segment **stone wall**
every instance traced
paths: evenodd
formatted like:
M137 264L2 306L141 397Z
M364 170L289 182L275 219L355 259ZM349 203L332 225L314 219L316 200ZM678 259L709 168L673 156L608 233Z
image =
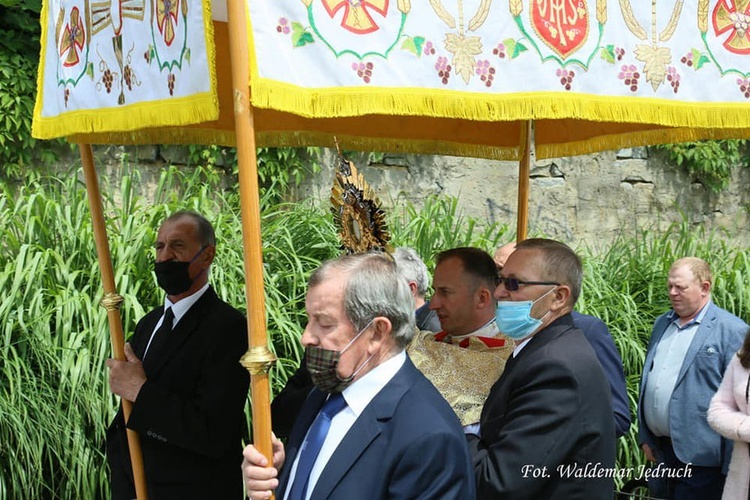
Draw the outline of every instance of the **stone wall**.
M663 154L653 154L648 148L636 148L576 157L534 161L531 171L529 210L529 236L540 233L576 245L582 244L595 248L605 247L619 236L631 236L643 230L651 230L662 234L673 225L685 222L694 227L703 226L707 229L725 229L736 244L747 245L750 241L748 222L749 193L744 188L750 180L750 169L736 169L729 188L721 193L713 193L680 169L668 164ZM518 163L454 157L395 156L387 155L354 155L353 160L385 205L393 206L409 200L418 205L430 194L444 194L458 197L460 206L466 215L490 222L509 223L515 232L517 207ZM333 172L324 172L300 188L298 197L328 200ZM333 165L332 153L327 151L322 164Z
M663 234L671 225L685 222L693 227L702 226L710 230L726 229L733 243L745 246L749 245L748 213L750 194L745 188L750 180L750 168L735 169L729 188L718 194L711 192L680 169L668 164L663 156L644 147L577 157L534 161L531 172L529 211L529 235L543 234L577 246L582 244L594 248L606 248L618 236L631 236L645 229ZM518 163L465 158L404 155L359 154L351 157L387 208L404 204L407 199L419 207L430 194L442 194L458 197L460 207L464 214L483 221L508 223L515 232L516 221L518 173ZM174 146L145 146L134 148L106 146L94 148L97 164L110 183L116 184L122 173L123 158L140 165L140 194L147 199L152 198L161 168L169 164L186 164L188 155L185 148ZM332 150L324 150L322 159L323 171L304 182L294 194L296 199L316 201L327 206L332 183L334 159ZM112 185L109 191L116 194L119 190Z

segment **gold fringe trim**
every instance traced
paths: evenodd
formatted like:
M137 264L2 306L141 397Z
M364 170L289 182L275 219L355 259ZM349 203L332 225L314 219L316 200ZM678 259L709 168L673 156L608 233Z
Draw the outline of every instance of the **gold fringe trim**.
M216 129L187 128L183 127L162 127L156 128L134 130L125 132L104 132L78 133L65 137L70 142L76 144L109 144L132 145L170 144L212 144L226 146L236 146L234 131L224 131Z
M35 116L32 132L33 137L40 139L48 139L78 134L134 131L149 124L153 127L160 126L168 116L170 124L185 125L215 120L218 118L218 107L215 93L206 92L181 98L138 103L120 107L70 111L54 117L44 118Z
M345 117L367 114L449 117L467 120L488 121L571 118L604 122L656 124L671 127L724 128L750 128L750 103L730 102L715 103L674 101L665 99L609 96L547 92L504 94L494 94L408 88L393 89L376 87L364 89L352 87L309 89L257 77L257 67L252 73L252 101L255 107L275 109L311 118Z

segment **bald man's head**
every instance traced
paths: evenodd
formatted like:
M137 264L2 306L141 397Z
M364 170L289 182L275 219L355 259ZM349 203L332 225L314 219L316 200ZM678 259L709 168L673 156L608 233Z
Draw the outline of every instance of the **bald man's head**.
M493 258L498 269L501 270L511 253L515 250L516 246L516 242L511 242L501 246L496 250Z

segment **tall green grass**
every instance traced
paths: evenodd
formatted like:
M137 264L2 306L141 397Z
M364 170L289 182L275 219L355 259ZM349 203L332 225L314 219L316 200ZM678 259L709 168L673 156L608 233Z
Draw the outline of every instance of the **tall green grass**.
M118 404L108 389L105 362L111 351L105 310L97 304L102 294L85 188L74 171L58 179L31 175L22 186L0 186L0 354L0 500L22 498L109 498L103 434ZM635 238L618 240L603 250L579 249L585 264L584 289L578 309L602 318L609 326L623 359L633 411L652 321L668 308L665 284L669 263L684 255L698 255L712 263L715 276L714 301L746 320L750 317L747 278L750 268L749 251L729 245L725 235L678 224L662 235L644 231ZM138 173L125 167L116 186L102 181L110 244L118 291L126 298L121 311L125 333L131 332L140 317L163 300L152 275L154 238L162 218L179 207L201 211L216 225L218 245L211 281L221 298L245 311L242 240L237 189L229 179L209 170L163 170L151 204L138 195L141 184ZM279 391L302 357L299 337L305 324L304 301L307 278L320 262L341 253L328 208L307 204L271 204L267 198L260 204L267 322L271 348L280 360L271 372L273 392ZM460 213L456 199L432 197L419 209L409 205L389 215L393 246L408 245L418 250L432 271L436 252L450 247L472 245L490 251L513 237L507 225L489 225ZM633 467L643 461L635 440L635 429L619 443L618 462L621 467Z

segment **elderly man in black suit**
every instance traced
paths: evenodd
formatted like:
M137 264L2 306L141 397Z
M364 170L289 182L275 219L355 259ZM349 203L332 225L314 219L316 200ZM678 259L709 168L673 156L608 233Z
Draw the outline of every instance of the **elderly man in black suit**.
M594 351L582 332L574 326L571 312L580 292L582 279L581 261L570 248L559 242L543 239L529 239L520 243L505 263L494 295L498 301L496 319L499 329L514 340L516 347L501 376L492 388L482 411L479 435L467 435L472 452L478 499L554 498L611 499L613 494L615 468L615 433L609 384Z
M126 427L140 434L149 499L155 500L172 499L236 499L242 496L241 478L237 471L242 459L242 439L245 423L243 410L249 384L249 374L238 362L247 348L246 321L242 314L221 300L208 283L208 274L217 248L212 224L196 212L182 211L166 218L157 235L155 271L158 283L166 292L165 305L148 313L138 324L130 343L125 346L126 361L108 360L110 389L117 395L134 403L128 422L124 421L122 409L116 415L107 433L107 456L111 471L112 496L114 500L135 498L133 475L126 437Z

